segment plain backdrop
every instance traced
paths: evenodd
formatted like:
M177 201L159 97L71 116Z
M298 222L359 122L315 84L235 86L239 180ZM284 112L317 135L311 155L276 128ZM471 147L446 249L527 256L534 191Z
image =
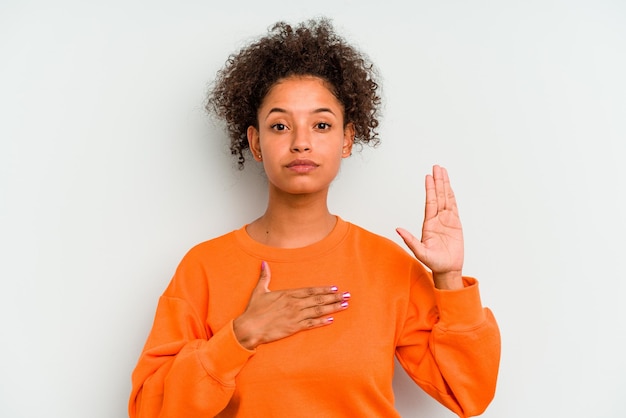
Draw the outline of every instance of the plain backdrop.
M320 14L333 19L338 31L372 58L382 75L384 105L379 148L365 148L346 161L331 190L330 209L350 221L400 242L393 229L400 225L420 234L424 201L423 178L435 162L447 166L458 198L467 242L465 273L480 279L483 303L494 311L502 331L503 353L496 397L483 417L626 417L626 325L624 257L626 229L624 142L626 131L626 4L621 1L414 1L322 0L306 2L111 0L105 1L1 1L0 14L0 417L114 418L126 416L131 374L152 323L156 303L184 253L195 244L241 226L263 213L267 189L260 169L252 164L240 173L227 152L225 133L202 111L206 89L228 56L280 19L294 23ZM399 368L394 385L402 417L452 417L451 413L430 399Z

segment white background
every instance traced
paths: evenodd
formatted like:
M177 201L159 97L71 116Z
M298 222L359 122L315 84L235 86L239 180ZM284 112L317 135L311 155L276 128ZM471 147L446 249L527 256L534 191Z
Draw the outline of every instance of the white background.
M318 15L330 16L344 36L369 54L381 70L385 103L380 147L359 152L346 162L330 193L331 210L346 219L395 240L394 227L404 226L419 234L424 196L423 177L435 162L448 167L459 201L467 242L465 273L479 277L484 304L493 308L502 330L503 352L497 395L484 417L626 417L626 347L624 261L626 226L624 150L620 143L626 136L626 3L619 1L402 1L320 0L315 2L257 1L24 1L2 0L0 11L0 417L124 418L132 371L149 330L157 300L182 256L192 245L241 226L264 211L266 185L257 167L238 172L227 153L225 135L202 111L204 96L209 83L228 55L281 18L291 22ZM395 382L398 408L404 417L451 417L450 413L422 394L401 371Z

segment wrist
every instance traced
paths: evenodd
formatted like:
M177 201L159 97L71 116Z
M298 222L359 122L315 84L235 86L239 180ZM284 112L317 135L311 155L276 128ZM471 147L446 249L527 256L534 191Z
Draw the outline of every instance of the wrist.
M258 339L254 337L253 333L249 331L249 327L246 326L245 320L241 316L233 319L233 330L234 334L240 345L249 350L254 350L259 344Z
M446 290L458 290L464 288L461 269L457 271L453 271L442 273L433 273L434 284L437 289Z

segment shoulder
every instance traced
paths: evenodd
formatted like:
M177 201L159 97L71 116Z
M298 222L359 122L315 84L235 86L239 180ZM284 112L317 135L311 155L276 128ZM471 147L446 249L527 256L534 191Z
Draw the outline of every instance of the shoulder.
M199 243L191 247L186 253L183 258L182 262L201 262L222 257L225 254L231 253L236 246L234 238L237 230L234 230L224 234Z
M395 256L403 258L412 259L413 257L402 247L391 239L368 230L355 224L350 223L350 234L357 242L360 248L365 251L373 251L382 256Z
M224 247L224 246L233 245L234 237L238 230L233 230L216 237L207 240L199 243L192 247L189 252L192 253L208 251Z
M358 254L357 258L362 264L367 266L368 271L375 272L375 276L388 277L395 277L397 283L403 282L398 280L403 277L412 280L417 280L428 279L428 273L425 267L409 251L389 238L370 231L362 227L350 223L350 230L349 234L354 246L352 249L354 253Z
M190 248L184 255L176 268L175 273L168 288L168 293L180 294L180 288L191 288L201 289L206 287L207 278L217 269L226 264L232 264L232 260L237 258L234 250L235 246L232 237L235 231L230 232L197 244Z

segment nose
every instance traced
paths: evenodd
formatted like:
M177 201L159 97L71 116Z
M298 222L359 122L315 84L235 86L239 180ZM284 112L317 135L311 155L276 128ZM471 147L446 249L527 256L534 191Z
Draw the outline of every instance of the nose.
M305 129L296 129L293 133L291 148L291 151L296 153L307 152L311 151L311 142L309 132Z

